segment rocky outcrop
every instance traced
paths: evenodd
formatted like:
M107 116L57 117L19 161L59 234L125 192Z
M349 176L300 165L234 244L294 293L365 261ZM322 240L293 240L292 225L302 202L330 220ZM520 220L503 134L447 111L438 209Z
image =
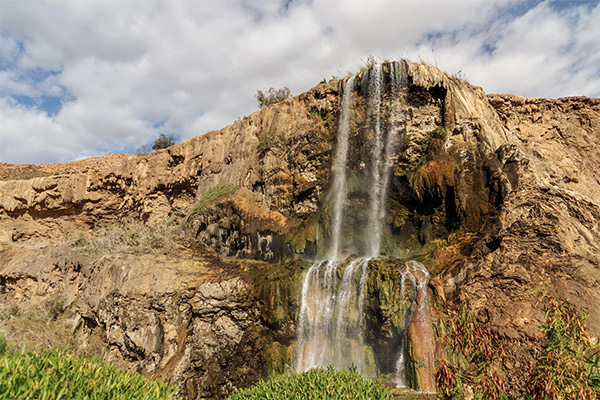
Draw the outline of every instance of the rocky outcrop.
M225 262L186 242L182 242L166 254L90 254L68 245L41 245L36 247L17 244L3 245L0 249L0 288L4 325L8 325L22 313L38 319L32 311L36 304L46 304L49 299L60 299L61 303L69 306L65 317L73 329L56 338L57 343L38 343L38 346L63 346L71 335L80 337L78 345L85 348L90 337L99 335L106 346L98 356L122 366L175 383L184 398L221 398L238 388L248 386L266 376L286 359L286 349L294 334L294 298L288 295L298 270L281 268L275 273L270 265L263 263L241 264L235 261ZM9 305L21 311L10 314L5 312ZM8 340L20 341L8 331Z
M600 189L600 176L597 163L600 156L597 143L600 139L600 99L570 98L554 100L525 98L507 95L490 95L489 99L501 118L511 141L496 150L503 174L510 182L510 191L503 201L497 218L483 234L470 242L472 249L469 256L456 261L440 275L446 294L451 294L455 302L468 304L470 309L505 339L508 352L503 365L508 371L509 386L516 396L520 396L519 388L532 365L532 355L536 354L542 335L539 329L544 316L541 309L535 306L543 293L566 300L589 312L588 327L593 341L597 342L600 335L600 315L594 311L600 306Z
M183 222L183 226L186 234L224 257L251 258L273 261L281 259L284 254L289 253L282 242L281 238L288 226L287 218L277 211L273 211L257 200L257 196L245 188L241 188L226 196L219 198L202 210L197 210L189 214Z

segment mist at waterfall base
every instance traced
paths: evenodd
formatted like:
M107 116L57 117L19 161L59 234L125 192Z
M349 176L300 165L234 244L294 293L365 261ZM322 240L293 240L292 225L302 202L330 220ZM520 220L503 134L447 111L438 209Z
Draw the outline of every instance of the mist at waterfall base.
M393 154L397 143L401 143L405 114L403 106L407 88L406 70L403 61L375 65L363 74L348 78L343 88L336 144L331 170L331 188L329 194L329 243L323 259L317 261L304 273L301 296L301 305L298 322L298 344L295 370L299 372L332 365L339 370L353 365L366 377L389 374L398 387L407 387L407 329L397 335L398 339L386 352L385 357L374 355L374 349L365 341L365 293L370 261L380 256L383 235L385 230L386 200ZM414 320L416 329L431 329L426 309L428 305L427 292L428 272L422 264L414 261L405 261L399 271L401 283L401 298L411 298L412 304L404 310L407 327ZM362 200L360 217L350 212L347 204ZM434 379L426 379L432 382L421 382L419 390L435 392ZM420 361L433 365L433 350L429 348L421 351L426 359ZM376 359L393 357L392 369L377 364ZM350 222L359 217L363 230L352 229ZM357 194L357 181L365 194L360 200L350 197ZM356 110L362 106L365 121L360 121L360 112ZM362 146L355 140L360 134L364 138ZM348 170L353 174L349 183ZM384 105L384 96L388 101Z

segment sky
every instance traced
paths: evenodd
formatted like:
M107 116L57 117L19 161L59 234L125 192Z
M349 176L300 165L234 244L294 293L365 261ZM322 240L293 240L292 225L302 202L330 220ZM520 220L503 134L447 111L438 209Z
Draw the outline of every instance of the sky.
M140 146L149 145L162 133L172 134L182 140L221 128L257 110L256 91L288 86L294 95L306 91L324 79L358 72L370 55L379 61L404 59L427 62L484 88L487 93L509 93L532 97L560 97L576 95L600 97L600 0L443 0L167 0L78 0L64 1L0 0L0 163L40 163L70 161L115 152L135 152Z

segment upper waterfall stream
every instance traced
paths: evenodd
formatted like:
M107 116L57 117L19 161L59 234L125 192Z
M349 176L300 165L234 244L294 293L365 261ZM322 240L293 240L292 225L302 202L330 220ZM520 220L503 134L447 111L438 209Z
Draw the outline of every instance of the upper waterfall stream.
M400 135L401 105L406 85L406 74L403 62L388 63L387 77L382 64L375 65L361 76L350 76L343 87L336 146L332 162L331 174L329 235L324 235L329 241L324 259L317 260L304 274L298 323L298 343L295 369L299 372L318 367L332 365L339 369L355 365L359 371L369 377L383 372L395 374L398 386L407 386L405 361L404 338L406 330L397 334L401 338L392 350L397 356L393 371L379 371L373 351L365 339L365 301L369 262L380 256L385 226L387 196L394 146ZM368 203L365 207L364 226L362 232L354 232L346 221L357 216L349 214L349 204L353 201L349 196L349 153L359 156L358 165L363 171L364 190L368 192ZM423 304L416 305L419 296L422 301L426 301L426 294L418 295L418 291L426 291L426 284L429 276L424 266L414 261L408 261L400 274L402 283L401 298L406 297L405 281L411 283L413 307L405 309L408 318L423 309ZM365 121L358 127L359 112L354 108L360 90L359 86L365 87L366 100ZM352 141L361 128L366 141L360 149ZM357 185L356 171L353 171L353 186ZM384 108L384 95L389 99Z

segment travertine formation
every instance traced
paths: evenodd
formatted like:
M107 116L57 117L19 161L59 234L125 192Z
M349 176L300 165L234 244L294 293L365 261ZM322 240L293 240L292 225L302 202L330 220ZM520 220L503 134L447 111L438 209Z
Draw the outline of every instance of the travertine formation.
M176 383L186 398L220 398L292 363L302 271L317 254L324 254L323 240L331 234L330 166L340 105L338 81L331 81L298 96L262 109L238 123L145 156L114 155L58 165L22 166L0 165L0 332L18 343L19 319L36 306L42 311L50 298L61 298L61 317L69 324L68 335L78 338L77 347L91 346L91 339L98 336L105 359ZM589 331L596 341L600 335L600 260L600 100L587 98L530 99L509 95L485 95L482 89L445 75L432 66L407 62L407 95L402 109L406 116L394 144L381 251L391 257L411 257L425 264L433 278L430 286L440 302L440 311L455 304L467 304L480 321L499 333L510 349L504 366L510 373L507 379L517 395L534 353L540 348L542 311L534 306L541 291L568 300L590 312ZM171 244L124 251L85 247L100 227L142 223L155 229L178 222L182 233ZM348 200L345 205L350 231L363 229L367 196L362 177L368 168L352 150L348 154ZM387 282L370 279L367 322L380 321L379 330L393 336L393 315L379 307ZM360 127L366 122L364 98L357 96L349 138L358 150L371 139ZM194 211L194 204L219 183L240 187ZM387 112L391 99L383 97L382 112ZM355 80L358 93L362 90L360 73ZM365 335L377 342L372 330Z

